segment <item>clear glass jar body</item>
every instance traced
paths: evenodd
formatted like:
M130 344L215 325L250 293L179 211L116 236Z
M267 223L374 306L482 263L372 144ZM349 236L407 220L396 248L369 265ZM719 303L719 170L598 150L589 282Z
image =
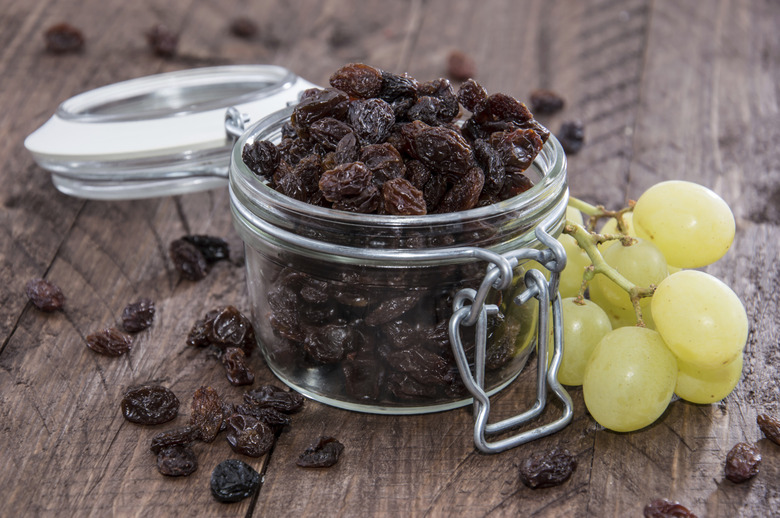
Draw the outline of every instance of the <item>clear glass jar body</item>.
M440 411L472 403L461 381L450 346L447 327L455 294L463 288L479 288L488 263L458 252L479 247L500 254L521 248L541 248L533 232L538 224L552 214L563 214L568 198L565 157L558 141L551 137L527 173L536 184L531 189L511 199L493 205L455 213L414 216L364 215L321 208L288 198L265 185L242 163L241 152L245 144L257 140L279 141L282 127L292 111L287 108L255 124L236 142L231 156L230 177L231 208L236 229L245 243L247 281L253 321L260 348L270 368L284 383L312 398L334 406L366 412L402 414ZM493 291L488 302L498 305L500 312L489 320L485 388L490 395L504 387L520 373L534 347L537 308L532 302L517 306L512 300L524 289L522 273L530 264L519 264L511 287L501 292ZM563 225L563 215L552 232L559 233ZM468 353L474 338L464 336Z

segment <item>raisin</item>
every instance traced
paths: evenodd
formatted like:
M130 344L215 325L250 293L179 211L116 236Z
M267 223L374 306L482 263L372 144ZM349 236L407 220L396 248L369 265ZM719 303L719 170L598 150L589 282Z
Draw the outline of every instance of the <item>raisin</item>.
M117 357L128 352L132 346L132 336L123 333L115 328L106 328L96 333L86 336L86 343L89 348L100 354Z
M418 82L412 77L405 74L399 75L384 71L382 71L382 85L378 97L388 102L392 102L402 98L412 98L416 97L418 86Z
M319 364L330 364L339 362L344 356L346 352L354 348L355 338L352 329L344 325L329 324L315 330L307 335L304 344L304 349L310 358Z
M244 39L252 39L258 32L258 26L254 21L244 16L233 19L230 23L229 28L231 33L235 36Z
M348 134L352 133L352 129L345 123L331 117L324 117L311 124L310 129L311 138L328 150L336 150L340 141Z
M485 102L488 97L487 91L478 83L474 79L469 79L461 85L457 94L458 101L469 111L474 112L479 103Z
M203 347L211 345L216 347L223 351L230 347L241 348L246 356L250 356L256 345L254 329L250 320L242 314L239 310L232 306L226 306L222 308L210 311L201 319L194 324L188 335L186 343L192 346Z
M336 438L325 436L321 436L309 447L300 455L296 463L299 467L314 468L319 468L330 467L336 464L345 447Z
M460 108L457 96L449 80L440 77L439 79L423 83L418 87L418 96L429 96L438 99L441 104L437 116L440 122L444 123L452 121L458 115Z
M727 454L725 466L725 475L727 479L735 483L742 483L747 481L754 477L759 473L759 469L762 458L760 453L755 445L742 442L735 445Z
M437 125L440 123L439 116L440 112L444 109L442 101L434 97L427 96L423 96L418 98L414 105L409 108L407 112L407 118L414 120L418 120L430 125Z
M262 408L272 408L281 412L288 413L294 413L300 410L303 406L305 398L296 392L284 390L278 387L271 385L265 385L259 388L249 391L244 394L244 399L247 404Z
M154 302L147 298L142 298L136 302L127 305L123 310L121 318L123 327L127 332L134 333L147 329L153 322L155 311L155 307Z
M347 116L349 124L362 144L371 144L383 142L387 137L392 127L395 123L395 114L391 106L386 102L380 99L374 98L363 100L355 100L350 103Z
M276 145L269 141L261 140L245 145L242 151L242 159L249 169L258 176L264 179L272 179L275 170L279 164L281 157L280 153Z
M437 212L449 212L467 210L475 207L477 203L484 184L485 177L483 172L479 167L474 167L447 191L438 206Z
M387 355L386 359L392 368L400 372L409 376L418 382L424 385L433 385L442 384L448 379L449 369L449 364L445 359L436 354L424 349L406 349L399 351L395 351Z
M415 294L411 295L389 298L378 304L366 317L365 323L370 326L377 326L395 320L415 306L420 299L420 295Z
M182 239L197 247L203 255L207 263L213 263L222 260L228 260L230 256L228 243L223 239L218 237L206 235L185 235Z
M350 132L343 137L339 142L336 148L335 157L337 165L358 161L360 148L358 143L357 138L353 132Z
M311 89L315 91L307 97L302 99L295 108L291 116L291 123L298 133L306 133L310 125L321 118L327 117L331 117L342 121L348 109L348 96L339 90L331 89Z
M401 155L395 147L387 143L381 144L372 144L363 147L360 153L360 160L372 173L372 181L379 187L386 181L404 176L406 169Z
M282 177L275 178L276 186L276 190L288 196L297 200L306 202L317 192L319 179L322 172L322 166L321 159L316 153L301 159L292 171Z
M241 405L237 405L234 412L237 414L253 417L262 421L273 430L278 431L291 424L291 418L288 416L272 408L262 407L258 407L251 404L245 404Z
M84 37L81 31L77 28L65 23L59 23L50 27L45 31L44 36L47 51L57 54L80 52L84 46Z
M433 127L419 121L415 121L403 127L402 132L412 155L428 167L436 171L453 173L457 175L463 175L475 164L471 149L466 140L456 131L443 127Z
M383 384L384 373L382 365L372 356L351 353L342 364L342 368L345 379L345 387L349 395L357 399L373 401L378 399L380 395L380 388Z
M487 196L493 196L501 192L505 178L505 172L504 163L499 152L486 141L482 139L476 139L473 144L473 149L475 157L478 163L483 170L485 178L482 193Z
M154 54L161 57L169 58L175 55L177 50L179 35L163 24L157 24L150 29L146 34L147 43Z
M509 174L505 176L504 183L499 195L501 200L506 200L530 189L533 185L530 179L522 173L518 173L516 174Z
M199 248L184 239L178 239L171 242L169 249L169 254L176 269L183 278L193 281L197 281L202 279L208 274L208 264L205 257Z
M643 513L644 518L696 518L696 515L692 513L689 509L677 502L666 499L656 499L645 506Z
M780 445L780 421L774 417L767 414L761 414L757 416L757 423L760 429L768 439L775 443Z
M405 177L414 187L422 191L424 190L425 186L432 177L432 172L418 160L410 160L405 163L406 172Z
M529 168L533 161L541 150L543 146L543 142L534 130L526 129L517 129L510 132L497 132L490 136L490 144L497 152L501 157L506 169L516 172L522 172Z
M393 372L387 379L387 387L391 394L401 401L408 400L431 399L437 396L437 391L435 386L421 383L417 381L409 375L397 372Z
M250 385L254 382L254 374L247 363L245 354L242 349L235 347L226 348L222 357L222 361L226 371L227 378L231 384L235 386Z
M560 485L567 481L577 466L576 458L567 450L563 449L555 449L548 451L535 454L523 461L520 467L520 478L523 484L532 489L552 487Z
M57 311L62 309L66 300L64 295L59 287L52 282L39 278L29 280L26 284L25 289L26 294L30 300L36 307L42 311L49 312Z
M194 394L191 406L191 411L189 424L200 431L200 439L206 442L213 442L221 428L223 420L223 406L222 401L218 393L211 387L200 387Z
M157 455L164 448L176 445L188 445L201 438L200 430L190 426L183 427L170 430L159 433L153 437L150 446L150 450Z
M319 187L326 199L332 202L338 202L361 196L372 185L373 173L361 162L352 162L354 163L343 164L322 174L319 181Z
M426 209L428 213L432 213L437 212L437 209L445 195L447 191L447 184L445 178L440 175L435 175L424 185L423 193L426 204Z
M157 466L158 470L162 475L169 476L188 476L197 470L197 459L193 450L187 446L179 445L173 445L161 449L157 457Z
M243 461L235 459L228 459L217 465L212 472L210 486L213 497L219 502L228 503L237 502L255 493L260 485L261 479L259 473Z
M536 89L530 93L530 97L531 110L536 114L553 114L563 109L565 102L564 98L557 93L553 91L545 89Z
M480 123L491 122L509 122L522 123L530 120L534 117L525 105L512 97L502 93L496 93L488 96L486 99L475 106L474 115L475 119Z
M261 420L251 416L238 414L234 414L227 421L228 428L227 435L227 440L233 450L237 453L243 454L252 457L259 457L267 453L273 445L274 441L274 434L270 427Z
M329 82L333 87L345 92L353 97L362 98L369 98L378 96L383 85L382 71L369 65L352 63L344 66L339 69L330 77Z
M580 151L584 144L584 124L580 121L567 121L562 124L560 130L556 135L560 142L565 152L571 154L575 154Z
M343 199L333 203L333 208L339 210L358 213L363 213L367 214L376 212L381 203L381 194L376 186L370 185L365 191L354 197Z
M128 389L124 394L121 403L121 409L125 419L134 423L146 425L153 425L165 423L175 418L178 414L179 400L171 390L159 385L144 385Z
M447 57L447 65L448 75L455 80L464 81L476 75L476 63L472 57L459 50L452 50Z
M425 200L422 191L414 187L409 181L404 178L395 178L384 183L382 189L382 195L384 203L385 212L389 214L398 215L424 215L427 213Z

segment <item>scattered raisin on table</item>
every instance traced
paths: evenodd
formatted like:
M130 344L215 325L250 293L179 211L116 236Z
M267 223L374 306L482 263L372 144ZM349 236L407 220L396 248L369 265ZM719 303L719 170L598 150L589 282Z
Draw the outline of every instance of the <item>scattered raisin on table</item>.
M565 102L564 98L554 91L546 89L536 89L530 93L529 97L532 111L535 113L544 114L553 114L563 109Z
M556 135L565 151L570 154L575 154L579 152L583 146L585 137L584 132L584 124L580 121L567 121L562 124L559 133Z
M727 454L725 466L725 475L727 479L735 483L742 483L747 481L754 477L759 473L759 469L762 458L758 448L754 445L742 442L735 445Z
M774 417L767 414L761 414L757 416L757 423L760 429L768 439L775 443L780 445L780 421Z
M179 39L179 35L163 24L157 24L146 32L146 36L147 42L150 48L155 55L166 58L170 58L176 54Z
M44 36L46 44L46 50L52 53L58 54L80 52L84 46L84 37L82 33L78 28L66 23L59 23L50 27L45 31Z
M132 346L132 337L115 328L107 328L95 333L91 334L86 337L87 346L94 351L100 354L117 357L129 351Z
M39 278L29 280L26 284L25 289L26 294L32 303L39 309L46 312L51 312L62 309L66 300L64 295L59 287L52 282Z
M169 476L188 476L197 470L197 459L193 450L187 446L179 445L168 446L160 450L157 457L157 466L158 470L162 475Z
M318 468L331 467L337 463L341 454L345 448L336 438L325 436L320 436L317 441L305 450L299 457L296 463L299 467L314 468Z
M697 518L696 515L687 508L678 502L665 499L656 499L645 506L643 512L644 518Z
M258 25L252 20L244 15L233 19L230 23L229 30L235 36L245 39L250 39L257 35L258 29Z
M520 467L520 478L523 484L532 489L552 487L560 485L567 481L577 466L577 460L567 449L556 449L535 454L523 461Z
M183 278L193 281L197 281L203 279L208 272L208 264L205 257L199 248L183 238L172 241L169 247L169 254L176 269Z
M245 353L242 349L235 347L229 347L225 349L222 357L222 361L225 368L227 377L230 383L235 386L250 385L254 382L254 374L247 362Z
M459 50L453 50L448 54L447 61L447 67L448 75L455 80L464 81L475 76L476 74L476 64L473 58L467 54Z
M201 433L199 429L191 426L186 426L161 432L153 437L150 445L150 449L153 453L157 454L164 448L176 445L181 445L186 446L201 438Z
M143 385L128 389L124 394L121 404L122 413L127 420L137 424L152 425L165 423L175 418L178 414L179 400L171 390L161 385Z
M275 436L273 430L262 420L248 415L234 414L227 421L227 440L233 450L238 453L252 457L260 457L265 454L270 450L274 443Z
M241 348L246 356L250 356L256 346L255 332L251 321L234 306L226 306L208 312L204 317L196 321L190 331L186 340L187 345L198 347L213 346L223 351L231 347Z
M213 263L222 260L228 260L230 256L228 243L221 238L207 235L186 235L181 238L183 239L196 247L202 254L207 263Z
M136 302L129 304L124 308L121 316L123 328L130 333L135 333L146 329L152 325L156 310L154 302L147 298L142 298Z
M246 403L259 407L272 408L281 412L288 413L294 413L298 411L303 407L304 399L302 395L293 391L287 391L273 385L266 385L244 393L244 399Z
M223 406L222 399L213 387L200 387L195 393L191 405L190 426L199 430L201 435L200 439L204 442L212 442L216 437L219 432L223 422Z
M237 502L255 493L260 485L260 477L259 473L243 461L235 459L228 459L217 465L212 472L210 486L213 497L219 502L228 503Z

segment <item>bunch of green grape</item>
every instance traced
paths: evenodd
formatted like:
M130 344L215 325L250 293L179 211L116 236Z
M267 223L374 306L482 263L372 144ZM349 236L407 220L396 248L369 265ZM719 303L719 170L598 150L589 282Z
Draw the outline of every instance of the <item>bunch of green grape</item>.
M748 333L748 319L743 305L736 294L715 276L693 269L714 263L727 252L734 240L735 219L727 204L711 190L691 182L669 181L654 185L637 200L631 212L623 213L622 232L635 240L611 240L599 244L598 249L607 264L636 286L655 289L652 296L640 299L642 323L638 326L637 313L627 292L604 274L599 272L584 286L583 275L592 261L571 235L562 234L559 239L566 249L568 260L560 282L564 325L564 353L558 376L560 382L567 385L582 385L585 404L594 419L608 429L623 432L636 430L651 424L663 414L674 394L692 403L705 404L721 400L733 390L741 376L744 349ZM616 220L612 218L600 230L600 235L621 233ZM582 225L581 213L569 210L567 222ZM590 300L582 298L581 293L587 285Z

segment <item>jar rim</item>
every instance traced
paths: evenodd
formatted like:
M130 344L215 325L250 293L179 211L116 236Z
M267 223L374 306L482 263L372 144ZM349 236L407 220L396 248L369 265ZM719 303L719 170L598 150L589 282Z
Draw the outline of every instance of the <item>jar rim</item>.
M285 211L323 219L339 224L367 227L410 228L444 225L453 225L487 218L527 207L533 212L553 192L566 189L566 157L560 142L551 134L534 161L534 165L542 174L541 178L529 189L511 198L489 205L461 211L416 216L410 215L363 214L316 206L285 195L275 190L256 176L243 162L242 153L244 146L257 140L274 140L275 135L278 139L283 124L288 121L295 107L289 106L258 121L248 128L236 141L231 152L230 175L230 188L241 192L241 196L232 196L244 205L253 205L258 208L273 206ZM256 213L251 207L247 207L251 212Z

